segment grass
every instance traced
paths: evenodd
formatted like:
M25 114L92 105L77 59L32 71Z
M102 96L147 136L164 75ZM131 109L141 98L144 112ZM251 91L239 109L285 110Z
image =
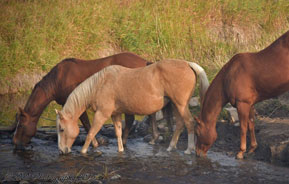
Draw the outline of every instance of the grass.
M88 1L90 0L76 1L72 0L68 1L52 0L35 1L29 0L25 1L3 0L0 4L0 76L2 80L12 77L20 72L32 72L38 70L47 72L57 63L66 57L77 57L87 59L97 58L103 56L106 50L110 54L121 51L131 51L151 60L155 61L167 58L179 58L199 62L209 73L209 78L212 79L219 69L237 52L254 51L264 48L288 29L289 13L289 2L285 0L274 1L254 0L196 0L180 1L152 0L126 0Z
M31 73L40 71L47 72L56 64L65 58L72 57L87 59L92 59L102 57L123 51L132 51L149 60L157 61L167 58L177 58L196 62L205 68L211 81L223 65L235 54L239 52L253 52L263 49L288 30L289 24L289 0L188 0L184 1L180 0L97 0L93 1L85 0L43 0L39 1L29 0L22 1L12 0L1 0L0 5L0 84L13 87L13 83L9 80L19 73ZM55 117L54 111L46 110L43 117ZM56 104L52 104L48 109L54 109ZM44 125L50 122L43 122Z

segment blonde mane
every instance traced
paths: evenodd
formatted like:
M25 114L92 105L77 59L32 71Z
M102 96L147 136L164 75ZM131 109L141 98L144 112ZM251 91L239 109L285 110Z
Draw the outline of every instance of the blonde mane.
M73 117L77 109L85 109L89 108L94 99L95 95L97 92L98 88L104 84L105 79L108 74L115 74L119 71L121 66L115 65L111 66L109 66L94 74L77 86L72 92L69 96L61 112L65 114L69 114Z

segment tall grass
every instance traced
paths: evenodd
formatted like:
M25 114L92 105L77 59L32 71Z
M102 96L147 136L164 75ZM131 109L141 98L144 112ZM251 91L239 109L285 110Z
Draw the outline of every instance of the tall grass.
M1 0L0 7L0 80L5 80L20 72L32 72L37 70L48 71L57 63L66 57L76 57L86 59L96 58L122 51L129 51L134 52L148 59L155 61L167 58L178 58L198 62L209 72L210 80L223 65L237 52L256 51L265 47L287 30L289 26L289 0L188 0L184 1L180 0L98 0L94 1L86 0L43 0L39 1L31 0L20 1L10 0Z

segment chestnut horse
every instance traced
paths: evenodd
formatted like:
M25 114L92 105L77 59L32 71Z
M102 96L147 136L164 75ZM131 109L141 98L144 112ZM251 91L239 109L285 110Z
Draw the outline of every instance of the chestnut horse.
M95 112L94 119L81 152L85 154L92 140L101 128L106 120L111 117L115 126L115 131L118 142L118 151L123 152L123 146L121 136L122 134L121 113L144 115L152 114L160 110L169 101L174 104L176 119L176 128L168 150L175 148L180 134L183 129L185 122L188 132L188 147L185 153L190 154L195 145L194 138L194 128L192 118L188 106L188 102L194 90L196 81L196 73L200 78L200 93L202 98L209 84L204 70L197 64L179 60L165 60L142 68L132 69L119 66L110 66L105 68L92 76L79 85L69 96L62 110L57 113L57 119L58 147L62 153L69 153L72 145L79 133L79 128L77 122L80 115L90 106Z
M251 146L249 153L253 152L257 146L257 142L255 137L254 124L254 104L255 104L263 100L275 97L289 90L289 31L273 42L269 47L256 53L243 53L235 55L220 71L214 79L209 87L204 99L201 109L200 119L196 118L197 122L196 132L197 136L196 155L205 155L217 138L216 125L217 118L223 106L229 102L237 109L240 122L240 135L241 139L240 146L240 150L236 156L238 159L242 159L246 150L246 137L247 129L249 129L251 141Z
M62 61L52 68L50 72L40 81L36 84L25 106L24 110L19 108L20 113L16 119L17 127L13 139L13 143L19 148L25 146L36 133L36 127L41 114L47 105L54 100L59 104L63 106L65 103L70 93L83 81L95 73L110 65L120 65L131 68L143 67L152 63L132 53L126 52L94 60L83 60L70 58ZM79 117L87 133L90 128L89 120L86 112L85 112ZM126 116L126 125L124 136L124 141L126 140L129 130L129 128L132 124L134 120L134 116Z

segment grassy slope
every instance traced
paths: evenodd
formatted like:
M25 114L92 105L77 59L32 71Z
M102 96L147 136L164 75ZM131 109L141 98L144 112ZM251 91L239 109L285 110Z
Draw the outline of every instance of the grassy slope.
M179 58L197 62L204 66L209 72L210 80L224 63L237 52L254 51L264 48L288 29L289 21L289 0L267 0L188 0L184 1L170 0L123 0L100 0L94 1L84 0L80 1L70 0L64 1L58 0L24 1L2 0L0 6L0 80L11 77L20 72L30 72L36 70L48 71L61 60L67 57L76 57L90 59L100 57L105 50L126 51L131 51L154 61L166 58Z
M65 0L18 1L12 0L1 0L0 5L0 82L9 82L9 78L13 78L16 74L25 72L29 73L40 70L47 72L57 63L66 57L75 57L87 59L92 59L122 51L129 51L134 52L148 59L155 61L167 58L178 58L198 62L207 70L210 80L214 77L220 68L237 52L257 51L267 46L289 28L289 0L188 0L184 1L180 0L98 0L94 1L86 0ZM54 103L44 112L43 117L56 118L52 109L59 107ZM14 108L11 117L7 115L8 111L0 113L1 117L13 119L15 110ZM45 126L51 122L41 120Z

